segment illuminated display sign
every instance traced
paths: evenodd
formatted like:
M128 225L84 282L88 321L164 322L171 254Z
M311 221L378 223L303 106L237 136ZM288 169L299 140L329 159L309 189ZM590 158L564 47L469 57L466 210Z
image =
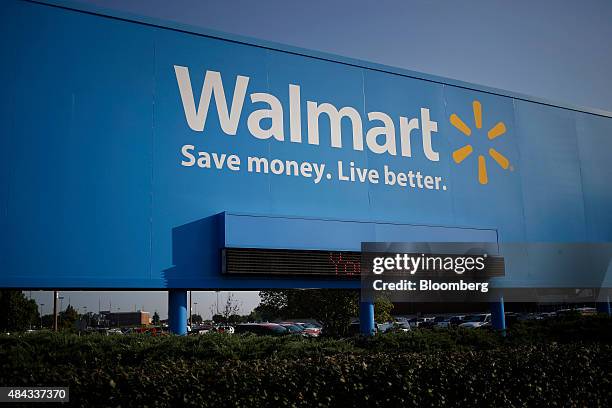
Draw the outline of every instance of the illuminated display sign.
M377 275L381 264L375 261L382 259L375 253L362 254L362 252L351 251L292 250L282 249L236 248L223 248L222 253L222 273L233 275L326 277L341 278L361 278L362 265ZM463 275L462 265L470 270L467 274L472 278L504 276L504 264L503 257L493 256L466 260L466 255L448 254L427 255L419 253L417 254L401 254L400 260L403 264L407 263L406 259L415 260L414 267L409 273L419 276L430 276L443 277ZM474 270L470 269L470 265L478 267ZM447 265L452 265L451 270Z
M350 251L277 250L267 249L225 248L223 252L223 272L227 274L264 276L291 276L340 278L345 279L360 279L360 269L361 253Z

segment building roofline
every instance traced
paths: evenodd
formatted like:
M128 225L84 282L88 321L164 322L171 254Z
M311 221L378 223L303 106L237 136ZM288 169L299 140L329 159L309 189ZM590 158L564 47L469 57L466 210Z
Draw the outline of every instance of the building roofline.
M202 28L186 24L154 18L77 2L70 0L17 0L27 2L50 6L149 26L242 44L342 64L431 82L515 99L599 116L612 118L612 112L601 109L578 106L570 104L551 101L546 99L467 82L390 66L332 54L318 51L309 50L284 44Z

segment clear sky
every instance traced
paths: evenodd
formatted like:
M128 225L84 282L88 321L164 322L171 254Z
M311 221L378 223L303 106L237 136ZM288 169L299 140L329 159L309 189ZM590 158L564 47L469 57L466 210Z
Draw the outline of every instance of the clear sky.
M58 302L58 307L65 309L70 302L80 313L91 312L96 313L100 310L126 311L145 310L153 314L156 310L162 319L167 318L167 291L128 291L124 292L94 291L61 291L58 295L64 298ZM209 320L216 309L217 296L216 292L209 292L193 291L192 296L192 311ZM50 314L53 310L53 292L45 291L24 291L25 295L37 301L40 311L42 303L43 314ZM240 307L242 314L248 314L259 302L258 292L232 292ZM219 309L223 308L229 292L219 292Z
M612 111L612 0L473 0L454 1L446 0L357 0L345 1L232 0L216 1L194 0L76 0L103 7L286 44L365 60L522 93L558 102ZM134 304L151 311L158 310L163 317L167 312L165 292L112 293L108 292L73 293L69 294L73 303L97 311L99 296L106 305L112 296L113 309L134 310ZM216 298L214 293L197 292L198 312L206 314ZM245 314L258 303L257 292L237 293L242 300ZM44 312L49 313L52 296L48 293L34 294L44 304Z
M103 7L286 44L331 53L495 87L562 102L612 111L612 0L462 0L458 1L438 0L311 0L306 2L281 0L231 0L217 1L195 0L76 0Z

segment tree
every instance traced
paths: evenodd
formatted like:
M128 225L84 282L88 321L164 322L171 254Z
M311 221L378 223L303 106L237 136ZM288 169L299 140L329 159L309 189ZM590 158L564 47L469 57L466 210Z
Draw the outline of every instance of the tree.
M192 314L191 318L192 324L201 324L203 321L203 319L201 315L197 314Z
M245 322L246 321L245 317L235 314L228 316L227 323L233 325Z
M242 304L238 302L233 293L229 292L227 296L226 301L221 312L223 319L223 323L229 323L230 317L234 315L238 315L241 305ZM214 316L213 319L214 321Z
M259 308L257 307L252 311L251 311L249 315L244 316L244 322L259 322L264 321L269 319L264 319L261 313L257 310Z
M306 306L306 311L311 311L310 315L323 323L323 334L336 337L348 335L351 318L358 314L359 292L349 290L323 289L308 291L303 290L297 291L299 294L298 299L290 300L292 306L289 310L296 314L298 305Z
M286 290L264 291L260 292L261 303L255 310L263 316L272 315L279 319L285 319L291 317L307 317L314 318L323 323L323 334L331 336L347 336L351 318L357 315L358 310L359 292L350 290L325 289L315 290L302 290L290 289Z
M374 308L375 320L378 323L383 323L392 321L393 319L391 312L394 306L392 302L388 298L383 296L378 296L375 300Z
M70 329L74 327L74 323L79 319L79 315L75 308L69 304L64 311L59 314L61 324L59 325L63 329Z
M289 290L268 290L264 291L260 291L259 293L261 300L260 304L253 311L259 316L262 321L271 321L283 318L287 313L288 301L288 294Z
M35 300L27 299L21 291L13 290L0 290L0 331L21 331L29 329L33 325L38 325L40 322L40 316L38 311L38 307Z
M157 311L155 311L152 317L152 321L151 319L153 325L158 326L160 323L160 317Z
M52 314L45 314L47 315L43 315L41 319L42 323L42 328L46 328L49 329L53 327L54 317L54 315Z

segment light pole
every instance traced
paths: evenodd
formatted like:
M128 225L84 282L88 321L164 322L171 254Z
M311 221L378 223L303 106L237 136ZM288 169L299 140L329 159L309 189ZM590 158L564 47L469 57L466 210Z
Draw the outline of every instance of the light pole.
M198 302L193 302L195 309L195 313L197 316L197 306Z
M54 291L53 308L53 331L57 332L58 330L58 319L57 302L59 297L59 293L58 291Z
M216 314L219 315L219 291L216 291Z
M59 296L58 298L60 301L60 305L59 318L60 324L62 320L61 318L61 314L63 310L63 301L64 297L63 296Z
M43 308L44 304L42 303L38 304L40 305L40 326L42 330L43 326L43 321L42 317L43 313Z

